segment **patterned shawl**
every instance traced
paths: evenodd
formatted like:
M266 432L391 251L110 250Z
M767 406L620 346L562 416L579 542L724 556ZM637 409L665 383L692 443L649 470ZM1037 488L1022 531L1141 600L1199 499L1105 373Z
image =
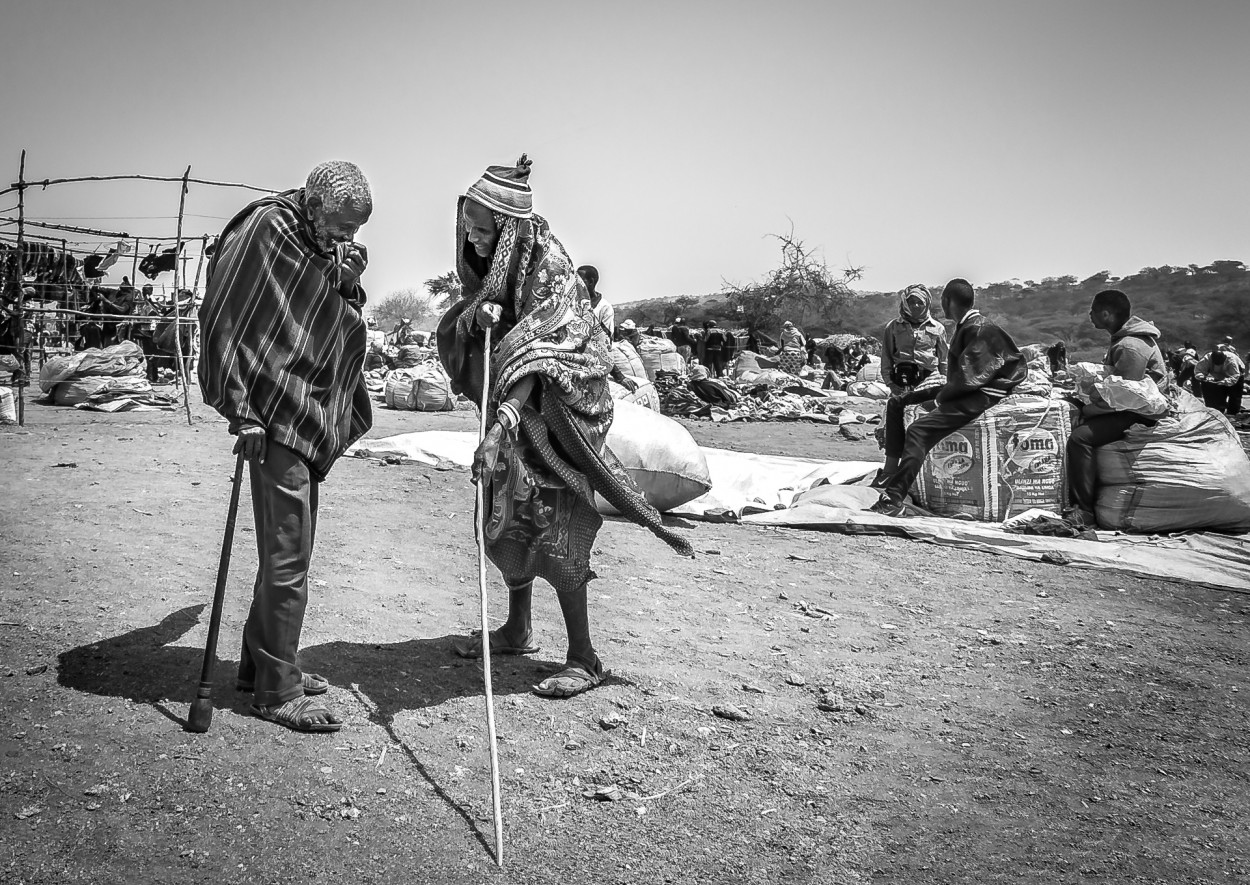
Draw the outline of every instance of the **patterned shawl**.
M492 413L517 381L533 374L541 384L541 409L523 409L521 431L540 452L550 450L549 437L558 442L562 464L546 464L556 474L566 474L570 468L580 475L585 499L594 490L630 520L643 525L683 555L692 554L687 540L663 527L659 515L630 480L604 442L613 417L613 403L607 381L612 364L608 337L593 315L584 288L564 248L541 216L522 219L495 214L500 237L486 269L467 240L462 197L457 208L457 268L462 284L462 299L445 313L438 330L439 355L456 391L481 403L484 335L474 321L479 306L490 301L503 307L503 315L492 341L490 408Z
M371 408L362 372L367 332L358 312L365 293L355 286L350 302L337 287L335 255L320 250L301 209L302 191L290 191L251 203L226 226L209 266L206 294L199 311L203 348L198 372L203 399L229 421L232 434L245 424L265 426L269 440L290 448L305 459L316 479L324 479L337 457L371 427Z

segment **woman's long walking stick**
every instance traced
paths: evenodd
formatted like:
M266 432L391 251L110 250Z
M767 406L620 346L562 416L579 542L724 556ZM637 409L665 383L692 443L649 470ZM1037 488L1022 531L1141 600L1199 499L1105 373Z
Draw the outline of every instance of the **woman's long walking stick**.
M213 673L216 656L216 650L230 561L239 500L244 457L241 451L237 456L217 577L200 680L196 698L191 704L185 729L189 732L200 733L207 732L211 726L213 711L211 697Z
M495 832L495 860L498 867L503 868L503 824L501 810L501 793L493 701L486 578L487 574L484 524L486 511L485 493L486 479L484 475L477 478L475 532L478 549L479 583L481 612L481 631L484 684L492 786L493 816ZM487 431L490 382L491 328L487 327L485 337L483 382L480 409L479 445L485 439Z

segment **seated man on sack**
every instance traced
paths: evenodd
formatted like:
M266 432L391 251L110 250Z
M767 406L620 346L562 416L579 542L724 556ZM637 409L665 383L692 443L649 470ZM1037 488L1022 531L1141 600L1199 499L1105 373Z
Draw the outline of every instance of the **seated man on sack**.
M944 313L957 322L949 346L945 384L939 387L922 388L891 397L886 408L885 435L886 463L872 484L882 490L882 498L869 509L873 512L890 516L903 516L906 512L905 498L929 451L948 435L970 423L1009 394L1028 374L1027 364L1019 349L1008 334L974 308L975 294L972 285L960 277L947 283L942 292L941 305ZM904 406L936 400L936 408L917 418L904 432Z
M1104 361L1107 372L1131 381L1141 381L1148 376L1162 387L1167 383L1166 363L1158 344L1159 330L1152 324L1132 315L1130 299L1120 290L1104 290L1094 295L1089 314L1093 327L1110 333L1111 339ZM1137 423L1153 426L1157 420L1131 411L1117 411L1102 402L1091 402L1081 408L1081 423L1072 430L1067 446L1067 468L1072 508L1068 519L1079 527L1096 527L1095 508L1097 479L1096 448L1123 439L1128 428Z

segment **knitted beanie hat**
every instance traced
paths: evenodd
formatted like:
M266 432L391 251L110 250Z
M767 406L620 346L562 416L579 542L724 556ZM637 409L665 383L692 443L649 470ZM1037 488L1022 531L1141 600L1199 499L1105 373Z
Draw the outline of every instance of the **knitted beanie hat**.
M532 191L528 183L532 162L523 154L514 167L490 166L479 180L468 189L465 196L493 211L513 218L526 219L532 217Z

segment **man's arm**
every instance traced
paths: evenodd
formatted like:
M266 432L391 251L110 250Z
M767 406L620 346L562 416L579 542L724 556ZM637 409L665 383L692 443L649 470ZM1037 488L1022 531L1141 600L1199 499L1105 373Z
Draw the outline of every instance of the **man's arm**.
M1150 352L1148 348L1130 345L1127 341L1122 341L1115 351L1113 363L1111 367L1112 373L1127 380L1140 381L1146 377L1146 369Z

